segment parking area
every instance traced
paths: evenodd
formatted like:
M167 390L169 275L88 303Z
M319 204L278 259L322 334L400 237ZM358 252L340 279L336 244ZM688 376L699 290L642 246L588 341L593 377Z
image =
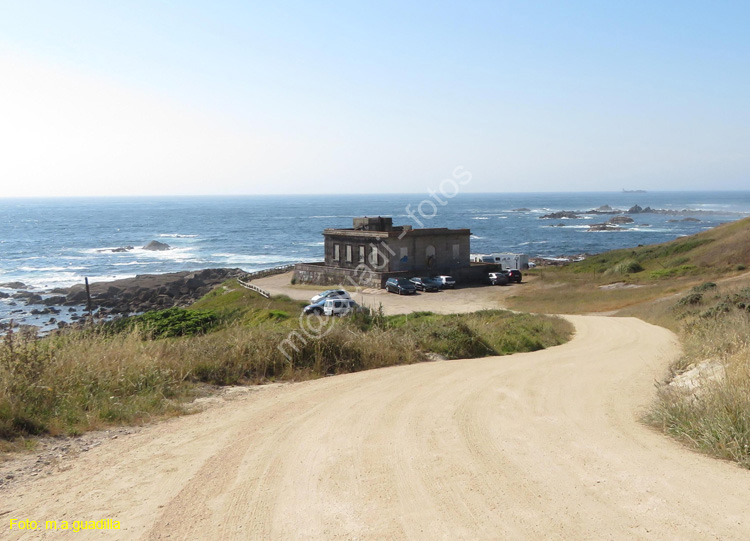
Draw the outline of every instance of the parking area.
M355 301L361 305L376 309L381 305L385 314L389 315L421 311L429 311L437 313L452 313L471 312L484 309L505 308L504 299L513 294L513 290L524 285L514 284L507 286L469 286L443 290L436 292L419 292L415 295L399 295L388 293L383 289L364 289L357 291L352 287L344 287ZM283 294L295 299L309 301L312 296L319 292L334 286L291 285L292 272L254 280L253 283L275 295Z

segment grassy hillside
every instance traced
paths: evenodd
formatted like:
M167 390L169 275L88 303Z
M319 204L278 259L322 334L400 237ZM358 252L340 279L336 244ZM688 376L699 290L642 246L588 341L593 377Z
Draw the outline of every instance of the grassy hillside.
M706 280L712 280L743 274L750 266L750 218L719 226L699 234L660 244L617 250L591 256L582 261L559 267L549 267L530 270L527 275L531 287L520 289L509 301L510 307L534 312L569 313L609 312L657 300L665 296L678 293Z
M595 274L605 277L624 277L633 282L642 283L647 281L684 276L724 274L744 270L750 262L750 218L722 225L692 236L682 238L666 243L613 251L591 257L565 268L567 272Z
M303 303L282 296L266 299L230 280L187 309L176 308L147 314L80 331L70 331L39 340L30 336L9 333L0 343L0 450L15 447L27 436L41 434L76 433L109 425L133 423L182 412L181 404L210 385L250 384L271 381L289 381L428 360L436 354L449 359L495 355L541 349L567 341L573 329L565 320L498 310L456 315L424 313L389 317L379 313L332 319L299 317ZM324 334L304 332L321 324L326 325Z

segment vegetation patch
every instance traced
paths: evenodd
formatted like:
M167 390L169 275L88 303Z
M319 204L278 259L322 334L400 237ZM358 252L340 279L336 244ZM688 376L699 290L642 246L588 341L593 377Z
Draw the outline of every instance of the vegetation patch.
M455 315L443 315L424 312L399 316L384 316L381 310L336 319L330 331L314 338L301 333L297 316L303 303L284 297L265 298L247 290L235 289L230 281L191 307L149 313L81 331L71 330L42 339L10 332L0 344L0 440L7 442L39 434L75 434L109 425L138 423L160 416L180 414L181 404L207 385L228 385L298 380L428 360L433 352L452 359L530 351L563 343L573 333L569 322L553 317L518 314L497 310Z
M214 311L206 310L190 310L179 308L172 308L165 310L150 312L141 315L120 319L105 325L106 329L117 332L136 330L145 338L157 339L184 336L191 336L208 332L219 323L219 318Z
M656 402L647 416L648 421L661 429L700 450L718 457L733 460L750 469L750 339L750 311L750 287L718 287L716 283L708 282L695 287L672 307L681 323L679 330L685 354L672 365L669 381L660 387ZM722 368L720 378L701 378L689 389L668 384L675 376L706 363L717 364ZM696 296L700 296L700 302L690 302Z

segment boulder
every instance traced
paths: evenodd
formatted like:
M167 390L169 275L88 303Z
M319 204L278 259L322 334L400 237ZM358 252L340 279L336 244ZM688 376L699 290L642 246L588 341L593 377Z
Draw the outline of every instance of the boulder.
M41 304L43 300L41 296L37 294L31 292L25 291L20 291L11 295L15 299L23 300L27 304Z
M620 231L624 229L612 224L606 223L602 223L598 224L593 224L589 226L589 231Z
M627 211L630 214L637 214L643 212L643 208L636 204Z
M613 224L622 224L633 223L634 221L633 219L627 216L614 216L608 220L608 223Z
M21 282L15 281L16 282L12 282L0 283L0 287L4 288L13 289L29 289L30 287L25 284Z
M171 248L168 244L164 243L154 240L153 240L143 247L144 250L155 251L165 251L171 249Z
M64 304L66 300L66 296L52 296L43 300L42 303L47 306L51 306L60 305Z
M540 217L540 219L578 219L581 217L571 211L560 211L545 215Z

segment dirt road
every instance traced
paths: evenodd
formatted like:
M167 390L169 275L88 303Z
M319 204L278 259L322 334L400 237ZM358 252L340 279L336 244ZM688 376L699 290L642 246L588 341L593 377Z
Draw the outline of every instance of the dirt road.
M544 351L507 357L426 363L251 390L202 413L165 422L103 444L85 453L70 469L0 493L1 538L58 538L60 533L44 531L44 520L119 520L121 531L71 533L73 539L426 539L748 539L750 535L750 471L696 454L639 424L636 418L652 397L654 378L661 376L677 348L670 332L635 319L573 316L578 333L571 343ZM26 518L40 522L36 532L8 531L9 520Z

